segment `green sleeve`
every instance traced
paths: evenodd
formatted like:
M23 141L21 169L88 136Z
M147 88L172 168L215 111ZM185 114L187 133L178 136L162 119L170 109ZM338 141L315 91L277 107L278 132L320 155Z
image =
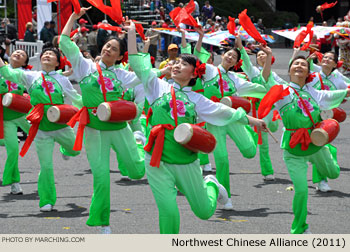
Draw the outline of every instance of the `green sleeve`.
M204 88L203 90L202 80L199 78L197 78L196 83L192 88L192 91L194 91L198 93L203 94Z
M273 76L272 72L270 72L270 74L268 78L268 79L267 83L263 77L261 77L261 84L267 89L265 90L270 90L271 87L275 85L276 85L280 84L276 82Z
M180 45L180 50L181 54L192 54L191 49L191 45L187 43L185 48L181 46Z
M5 79L15 83L27 83L26 80L23 70L17 69L12 69L10 68L6 65L5 65L0 68L0 75L4 77Z
M150 54L148 53L140 53L136 54L133 54L129 55L129 61L130 65L137 76L142 82L143 83L148 83L149 78L153 77L153 75L158 75L158 72L150 71L153 69L151 63L150 58Z
M194 55L197 56L202 63L206 63L210 57L211 56L209 52L202 47L201 46L201 50L199 53L198 50L195 49L194 51Z
M72 41L71 40L69 36L65 35L61 35L60 37L59 46L63 53L69 60L72 65L73 69L75 70L79 64L79 63L80 55L79 57L80 52L79 47Z

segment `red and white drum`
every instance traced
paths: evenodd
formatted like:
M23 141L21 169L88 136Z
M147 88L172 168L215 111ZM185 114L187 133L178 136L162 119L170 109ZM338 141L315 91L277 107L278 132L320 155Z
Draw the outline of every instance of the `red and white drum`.
M321 111L320 115L322 119L323 120L330 119L334 119L338 121L339 123L345 121L346 117L347 117L346 113L343 109L339 108L332 108L334 109Z
M327 119L319 123L317 123L315 129L312 130L310 137L311 137L311 141L314 145L319 146L323 146L331 142L335 139L338 134L340 130L339 123L334 119Z
M186 123L182 123L175 128L174 135L175 141L181 144L188 149L195 152L211 153L215 148L216 144L216 140L213 134L197 125Z
M222 103L232 108L237 109L240 107L241 107L247 112L245 113L249 113L251 109L251 104L248 99L242 98L243 97L233 96L224 96L220 101L220 103Z
M15 111L22 113L28 113L32 107L32 106L30 102L30 97L29 99L24 96L16 94L10 93L6 93L3 97L2 102L3 106Z
M47 117L49 121L54 123L61 124L66 124L79 110L79 109L72 105L67 104L63 104L61 105L57 105L50 107L47 111Z
M100 104L97 108L97 112L96 113L99 119L99 120L103 121L114 122L121 122L130 121L136 118L138 111L137 105L133 102L122 100L117 100L119 101L108 102L104 102Z

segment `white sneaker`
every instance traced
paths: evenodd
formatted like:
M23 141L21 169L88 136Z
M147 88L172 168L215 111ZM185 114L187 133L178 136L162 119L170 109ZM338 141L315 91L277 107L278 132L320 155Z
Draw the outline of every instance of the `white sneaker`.
M67 161L68 160L70 159L70 156L65 156L67 155L62 154L62 158Z
M274 175L272 174L270 174L266 176L265 175L263 179L266 181L274 181L275 179Z
M209 162L208 164L202 165L201 166L202 170L205 172L211 172L212 170L211 164Z
M135 138L136 142L139 142L144 146L146 142L146 137L144 135L141 131L136 131L133 133Z
M40 209L41 212L48 212L52 211L53 207L51 204L47 204L42 207Z
M125 176L121 175L121 179L119 180L124 181L131 181L131 179L127 176Z
M103 234L111 234L111 230L110 226L101 226L101 228L100 233Z
M309 228L307 228L304 232L303 234L312 234Z
M205 182L209 182L210 181L216 184L219 190L219 192L218 199L217 199L220 204L225 205L226 205L229 199L228 200L228 195L226 190L218 181L215 176L211 175L209 175L204 178Z
M227 210L233 210L233 206L232 203L231 198L228 198L228 200L226 204L224 205L224 209Z
M325 180L323 180L319 182L317 188L315 188L319 191L323 192L327 192L332 190L328 184Z
M15 183L11 184L11 192L9 193L16 195L23 194L23 191L19 183Z

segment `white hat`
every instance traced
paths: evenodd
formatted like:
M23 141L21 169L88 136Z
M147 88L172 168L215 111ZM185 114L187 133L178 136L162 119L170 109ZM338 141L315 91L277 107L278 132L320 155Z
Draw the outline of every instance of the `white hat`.
M221 20L221 17L220 16L216 16L215 19L217 20Z
M107 20L103 20L102 23L108 24L108 21Z

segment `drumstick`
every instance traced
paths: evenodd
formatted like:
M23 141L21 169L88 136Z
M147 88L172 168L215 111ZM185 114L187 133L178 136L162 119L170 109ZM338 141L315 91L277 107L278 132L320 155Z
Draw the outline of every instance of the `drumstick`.
M199 26L199 24L200 24L198 16L197 15L196 20Z
M266 128L268 133L269 133L271 137L275 140L276 143L278 143L278 141L272 133L269 128Z
M150 39L154 38L158 36L159 36L159 34L155 34L157 35L154 35L148 38Z
M133 21L135 25L136 24L141 24L148 25L148 23L146 22L137 21Z

